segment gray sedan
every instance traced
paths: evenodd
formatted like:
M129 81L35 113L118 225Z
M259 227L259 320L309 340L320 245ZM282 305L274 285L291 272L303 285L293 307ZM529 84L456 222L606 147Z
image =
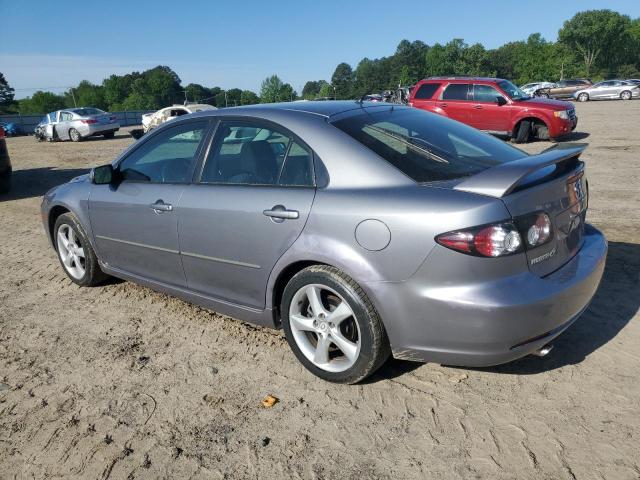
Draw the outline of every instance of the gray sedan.
M70 140L77 142L85 138L93 136L102 136L105 138L113 138L120 127L115 115L108 113L96 108L87 107L54 111L46 115L38 125L35 132L38 139L47 141L60 140Z
M629 100L640 96L640 86L632 82L620 80L610 80L597 83L587 88L576 91L573 96L577 101L584 102L591 100L616 99Z
M491 136L441 116L396 105L344 101L291 103L232 108L193 114L161 126L131 146L115 160L46 193L42 205L44 228L68 277L80 286L98 285L108 274L133 281L243 320L275 328L282 327L295 356L311 372L327 381L353 383L370 375L392 354L395 358L470 366L498 365L532 353L548 354L551 342L581 316L596 291L604 269L607 246L604 236L585 222L589 193L580 148L555 148L533 157Z

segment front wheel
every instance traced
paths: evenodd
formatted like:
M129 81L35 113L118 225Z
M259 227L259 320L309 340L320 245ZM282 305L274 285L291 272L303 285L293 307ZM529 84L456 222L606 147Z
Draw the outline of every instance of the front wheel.
M577 99L581 102L585 102L589 100L589 95L586 93L583 93L579 94Z
M540 92L539 94L538 92L538 96L542 98L550 98L550 95L548 93L544 92Z
M631 100L632 96L632 95L631 91L624 91L620 93L620 98L623 100Z
M323 379L331 382L352 384L359 382L377 370L389 356L390 348L384 327L372 303L356 282L338 269L323 264L306 268L294 276L286 286L281 304L282 323L288 343L298 359L310 372Z
M108 277L100 269L97 257L82 226L72 212L58 216L54 228L54 241L59 260L68 277L75 283L81 286L95 286L103 281Z

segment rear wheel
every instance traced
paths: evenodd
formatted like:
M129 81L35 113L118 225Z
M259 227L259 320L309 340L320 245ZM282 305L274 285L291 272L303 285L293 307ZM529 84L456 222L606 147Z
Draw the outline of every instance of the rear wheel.
M70 139L74 142L79 142L82 138L80 134L75 128L71 128L69 131L69 135Z
M550 98L550 95L548 93L544 92L539 92L538 95L539 97L546 98Z
M632 95L631 91L626 90L620 93L620 98L623 100L631 100L632 96Z
M586 93L580 93L578 96L578 101L583 102L585 102L589 100L589 95Z
M306 268L294 276L285 288L281 305L282 323L289 345L300 362L316 376L331 382L352 384L362 380L377 370L389 356L390 350L385 330L375 309L366 295L355 281L334 267L318 265Z
M519 124L516 130L516 134L514 138L515 143L525 143L529 141L531 135L532 125L531 121L523 120Z
M60 262L68 277L75 283L81 286L94 286L105 280L108 276L102 272L99 266L97 257L80 223L72 212L58 216L54 228L54 241Z

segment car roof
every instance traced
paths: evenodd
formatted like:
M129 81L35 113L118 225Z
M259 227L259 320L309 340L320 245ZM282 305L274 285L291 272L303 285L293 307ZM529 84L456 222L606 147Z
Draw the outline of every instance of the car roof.
M392 104L381 102L373 102L349 100L341 100L339 101L319 101L297 102L290 102L249 105L197 112L193 115L204 116L226 114L248 114L278 112L298 112L322 116L327 118L352 110L367 108L373 108L387 106L392 106Z
M454 82L472 81L495 82L502 81L505 79L493 77L467 76L436 76L434 77L430 77L422 80L419 82L440 81L444 80Z

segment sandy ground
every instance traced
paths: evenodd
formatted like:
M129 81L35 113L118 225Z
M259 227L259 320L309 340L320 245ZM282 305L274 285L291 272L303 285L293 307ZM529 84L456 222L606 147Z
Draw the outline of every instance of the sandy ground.
M113 140L94 140L81 143L38 144L32 137L7 140L15 171L15 190L0 201L0 478L256 478L351 479L385 478L600 479L640 479L640 194L640 140L638 136L640 101L578 104L579 132L572 139L591 143L585 154L591 190L589 220L606 233L611 247L603 283L586 315L557 341L555 350L544 359L530 357L498 368L471 370L390 360L370 381L358 386L335 386L315 378L298 364L280 332L256 328L124 281L95 288L78 288L66 278L44 236L39 213L40 197L47 189L112 158L133 140L122 133ZM268 410L260 405L265 394L274 394L280 401ZM528 145L526 150L539 151L549 146L545 141Z

